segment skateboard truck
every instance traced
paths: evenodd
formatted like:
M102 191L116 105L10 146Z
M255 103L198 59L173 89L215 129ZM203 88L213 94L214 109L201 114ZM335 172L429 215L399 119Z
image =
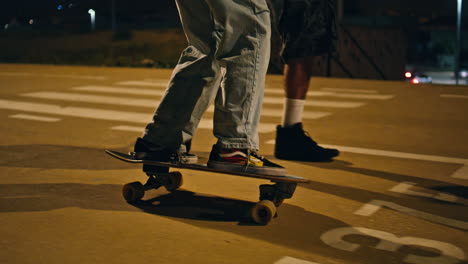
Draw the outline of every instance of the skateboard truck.
M292 198L293 195L297 185L297 183L290 183L276 182L276 183L272 185L270 184L266 184L260 185L259 190L260 188L260 201L264 200L268 200L272 201L275 205L277 207L281 205L284 199L287 199Z

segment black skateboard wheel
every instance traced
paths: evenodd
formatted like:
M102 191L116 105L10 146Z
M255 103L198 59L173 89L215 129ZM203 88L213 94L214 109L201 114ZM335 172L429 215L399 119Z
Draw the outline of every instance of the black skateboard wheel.
M182 175L181 173L176 171L177 172L173 172L169 173L167 180L167 183L164 185L167 191L172 192L176 190L181 186L182 186L183 180Z
M276 207L274 203L272 201L268 200L262 200L253 206L251 210L251 216L254 221L258 224L263 225L267 225L276 214Z
M133 182L127 184L123 186L122 193L125 200L130 203L138 201L142 199L144 195L145 191L145 189L143 185L139 182Z

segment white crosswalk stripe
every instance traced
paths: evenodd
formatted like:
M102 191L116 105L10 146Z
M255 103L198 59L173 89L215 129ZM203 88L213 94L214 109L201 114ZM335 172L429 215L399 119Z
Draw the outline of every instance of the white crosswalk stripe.
M133 123L148 123L151 119L151 114L145 113L130 112L114 110L106 110L94 108L78 107L71 106L63 107L54 104L34 103L21 101L7 100L0 99L0 109L4 109L21 111L55 115L76 117L114 121L123 121Z
M145 89L133 88L127 88L108 86L83 86L79 87L73 87L72 90L81 91L93 92L126 94L139 95L162 96L165 92L162 90ZM317 100L310 100L305 103L306 106L326 107L339 108L354 108L363 106L366 103L359 102L339 101ZM379 97L376 95L358 95L354 96L351 94L345 94L343 95L333 95L336 97L342 97L344 98L348 97L363 99L379 99L379 100L392 98L392 95L383 95ZM266 96L263 100L264 103L269 104L278 104L282 105L284 102L284 98L280 97L272 97ZM324 96L328 94L333 94L328 92L317 92L311 94L317 94L317 96Z
M395 97L392 95L381 95L375 90L359 89L331 88L326 87L319 89L322 91L310 91L306 94L309 96L320 97L332 97L345 98L364 99L387 100ZM117 85L130 86L141 86L162 88L166 88L169 82L169 79L155 79L151 80L147 80L141 81L137 80L131 81L124 81L116 83ZM284 95L284 89L280 88L266 87L265 90L265 94L270 95Z
M379 92L376 90L358 89L339 88L324 87L319 90L325 91L338 92L355 93L365 93L372 94L376 94Z
M80 86L78 87L73 87L72 90L79 91L107 93L127 94L134 95L164 96L165 90L148 89L136 88L129 88L110 86ZM394 97L393 95L384 95L356 94L342 93L340 94L332 92L326 92L314 91L308 93L308 96L319 97L327 97L325 96L341 98L363 99L367 99L386 100L390 99ZM281 95L285 92L277 88L264 91L266 95Z
M323 91L309 91L306 95L313 97L334 97L339 98L362 99L387 100L394 98L394 95L383 95L377 94L377 91L373 90L345 89L333 88L322 88ZM124 88L104 86L86 86L82 87L75 87L74 90L86 91L90 91L110 93L114 92L126 94L145 95L162 95L165 91L150 89ZM157 82L147 81L129 81L116 83L119 85L136 86L144 86L161 88L166 89L168 81L161 80ZM284 95L284 90L279 88L274 88L268 87L264 90L266 95Z
M464 95L452 94L441 94L440 97L443 98L448 98L463 99L468 99L468 95Z
M357 99L361 99L368 100L366 99L377 100L388 100L394 98L394 96L392 95L369 94L361 93L344 93L338 92L316 91L311 91L307 93L308 98L309 97L331 97L340 98ZM280 89L266 89L265 92L266 95L283 95L284 91ZM314 100L316 99L311 99Z
M120 126L115 126L110 129L115 130L133 132L140 132L140 133L144 131L144 126L138 126L118 125ZM276 129L277 124L267 123L260 123L258 129L259 133L267 133L275 131ZM212 130L213 128L213 121L210 119L201 119L197 129L207 129Z
M71 87L69 91L42 91L19 94L23 97L48 100L72 102L77 104L82 103L99 105L98 108L90 107L72 106L62 107L58 105L41 103L10 100L0 100L0 108L40 114L47 114L115 121L144 124L150 121L154 110L159 104L159 100L164 96L168 81L164 79L146 79L144 80L136 80L122 81L112 85L90 85ZM323 88L319 91L309 91L308 96L314 97L305 103L306 108L303 114L304 120L310 120L317 119L332 115L331 109L350 109L364 106L372 100L385 100L392 99L394 95L383 95L374 90L330 88ZM264 103L262 110L262 117L281 118L283 114L284 92L282 88L267 87L265 92ZM110 105L128 107L148 108L147 113L121 110L102 109L104 105ZM36 116L31 114L10 115L11 118L17 118L53 122L57 118ZM142 131L142 126L130 126L124 124L112 127L112 129L123 131ZM259 131L263 133L275 131L277 124L261 122ZM213 125L211 118L201 120L199 128L204 129L212 129ZM366 100L366 102L361 101L323 100L327 97ZM324 108L329 111L311 111L310 107L317 108ZM206 112L214 113L214 106L210 106Z
M113 110L106 110L94 108L80 107L62 107L58 105L51 104L35 103L0 99L0 109L16 110L21 111L66 116L77 117L101 120L117 121L146 124L151 120L152 113L144 113ZM260 123L258 129L260 133L266 133L275 131L277 124L269 123ZM202 119L198 128L212 129L212 119Z
M111 86L82 86L78 87L73 87L72 90L79 91L95 92L104 93L110 93L136 95L141 95L160 96L164 95L165 90L146 89L134 88L126 88Z
M19 119L28 120L38 121L45 122L57 122L61 120L60 118L50 117L41 116L28 114L13 114L15 115L10 115L9 118Z
M26 93L21 95L23 96L43 99L58 100L78 102L94 103L116 105L132 106L148 108L154 109L158 104L159 106L159 101L150 99L128 98L124 97L110 96L94 95L73 93L53 92L35 92L31 93ZM322 112L304 111L304 119L316 119L324 117L332 114L328 112ZM263 116L274 117L281 117L282 113L282 109L277 109L265 107L262 111ZM210 107L207 112L214 112L214 107Z
M167 87L168 83L168 80L159 80L157 81L126 81L118 82L117 85L122 85L137 86L141 86L158 87L163 87L163 88Z
M306 106L322 107L337 108L356 108L364 106L366 103L359 102L339 101L317 100L306 100L305 105ZM269 104L277 104L282 105L284 102L284 98L272 97L264 97L263 102Z
M22 96L29 97L44 99L59 100L77 102L95 103L116 105L133 106L154 108L157 105L159 105L159 100L132 98L113 96L90 95L84 94L73 93L53 92L34 92L32 93L28 93L22 94Z

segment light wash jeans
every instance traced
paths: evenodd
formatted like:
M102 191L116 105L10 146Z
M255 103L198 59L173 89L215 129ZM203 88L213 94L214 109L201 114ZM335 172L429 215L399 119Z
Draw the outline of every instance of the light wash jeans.
M182 25L189 45L182 53L179 61L174 70L163 99L155 112L152 122L147 125L143 138L161 147L182 151L179 147L193 136L203 114L214 100L215 106L213 132L218 140L217 144L223 148L258 149L258 126L270 53L270 37L271 33L270 16L266 0L176 0Z

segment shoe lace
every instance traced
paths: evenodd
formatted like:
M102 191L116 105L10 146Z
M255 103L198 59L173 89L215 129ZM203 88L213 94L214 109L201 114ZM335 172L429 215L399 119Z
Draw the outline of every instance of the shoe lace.
M257 151L253 150L250 150L249 148L247 155L248 153L248 157L249 159L251 155L252 156L263 161L264 160L264 156L261 156L260 153L259 155Z
M257 151L249 149L247 149L247 159L246 164L244 168L244 171L245 173L250 165L250 163L249 161L251 156L262 161L264 160L264 157L258 154Z
M304 139L308 142L314 145L314 146L318 145L311 137L309 133L307 131L303 131L304 133Z

